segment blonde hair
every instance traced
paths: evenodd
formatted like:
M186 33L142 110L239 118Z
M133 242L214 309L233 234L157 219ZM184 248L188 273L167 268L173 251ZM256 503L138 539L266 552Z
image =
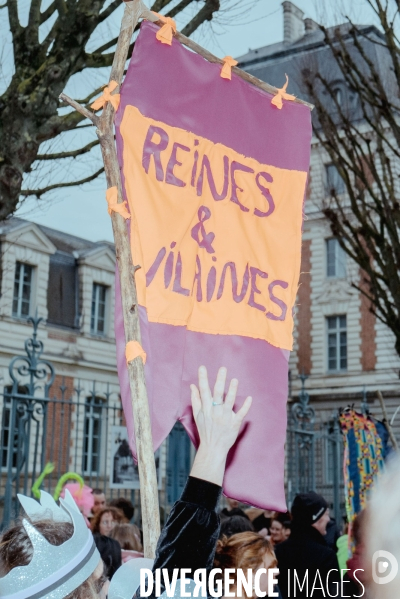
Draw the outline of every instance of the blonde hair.
M249 569L256 571L262 564L265 554L269 554L271 557L275 558L275 562L271 564L271 567L276 567L277 561L271 543L257 533L253 532L244 532L233 535L230 538L224 537L218 541L216 551L214 562L214 567L221 568L223 573L219 577L223 579L224 570L230 568L235 570L240 569L246 571ZM232 578L236 579L236 573Z
M123 523L121 524L117 524L111 532L110 537L117 541L120 545L122 550L132 550L142 552L143 550L140 540L140 533L139 529L136 525L132 524Z

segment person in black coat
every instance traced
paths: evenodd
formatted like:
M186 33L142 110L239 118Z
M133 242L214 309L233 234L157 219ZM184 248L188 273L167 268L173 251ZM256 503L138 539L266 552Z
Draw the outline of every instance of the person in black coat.
M312 597L316 599L328 597L341 597L341 579L336 554L327 544L325 540L326 528L330 519L328 505L323 497L314 492L296 495L292 507L292 525L290 538L276 546L275 551L278 561L279 574L278 583L283 599L294 597L301 598Z
M94 533L93 535L97 548L104 563L104 574L111 580L116 571L122 564L122 554L121 547L118 542L108 536L102 535L99 533Z

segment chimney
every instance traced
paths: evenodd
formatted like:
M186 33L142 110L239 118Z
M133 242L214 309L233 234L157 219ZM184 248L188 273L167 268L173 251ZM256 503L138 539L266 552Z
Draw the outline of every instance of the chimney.
M304 35L304 23L303 19L304 15L303 11L291 2L287 0L285 0L282 4L284 16L284 43L293 43L299 39Z
M320 28L317 22L310 18L306 18L304 21L305 29L305 33L308 34Z

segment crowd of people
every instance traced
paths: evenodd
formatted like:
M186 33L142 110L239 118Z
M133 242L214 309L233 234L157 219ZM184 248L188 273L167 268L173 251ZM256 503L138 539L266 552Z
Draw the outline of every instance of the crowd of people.
M107 502L104 491L100 489L92 489L93 503L89 520L89 524L98 550L105 565L106 573L110 580L121 564L135 558L143 557L142 534L137 525L133 523L134 513L134 507L131 501L123 497L115 498Z
M222 497L222 484L228 452L236 440L244 417L251 406L251 398L247 398L240 410L233 412L237 383L234 379L224 400L226 369L220 369L213 395L210 390L205 369L199 368L199 388L192 386L193 413L199 433L200 445L187 483L181 498L173 507L159 539L154 567L170 573L175 569L219 569L215 583L220 590L219 597L240 597L238 576L234 573L229 596L224 587L224 573L252 570L254 576L259 572L259 589L268 596L289 597L366 597L370 599L392 599L400 594L399 577L395 574L381 585L373 571L375 557L380 551L400 561L400 465L395 460L374 490L370 504L352 525L353 553L348 557L348 536L340 531L330 515L328 504L322 496L312 491L295 496L290 512L278 513L238 504L236 500ZM72 516L73 524L50 518L36 520L31 518L34 529L24 521L18 522L0 537L0 597L59 599L105 599L109 582L122 564L143 555L141 530L133 523L134 507L130 501L121 497L108 502L102 490L93 489L90 513L78 514L82 527L89 526L98 552L93 548L79 561L80 552L60 567L60 581L54 572L49 576L23 569L35 560L40 565L40 543L34 542L36 532L57 548L73 539L77 544L76 517ZM277 584L272 583L267 571L278 568ZM125 599L132 599L137 589L133 587L127 596L119 595ZM31 574L35 579L32 583L32 592L26 590ZM11 575L16 593L8 593ZM247 596L255 596L255 586L246 590ZM220 510L221 501L227 506Z

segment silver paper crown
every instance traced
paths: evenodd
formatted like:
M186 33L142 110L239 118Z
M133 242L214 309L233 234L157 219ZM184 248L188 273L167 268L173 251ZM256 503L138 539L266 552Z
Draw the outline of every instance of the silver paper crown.
M41 491L40 504L29 497L18 495L19 500L32 524L24 518L23 525L33 546L33 555L29 565L15 567L4 577L0 579L0 599L62 599L82 584L95 570L101 558L96 546L91 532L68 490L66 490L65 498L60 500L60 508L48 493ZM74 529L72 537L61 545L57 546L50 544L38 531L33 524L35 520L50 518L58 522L72 522Z

